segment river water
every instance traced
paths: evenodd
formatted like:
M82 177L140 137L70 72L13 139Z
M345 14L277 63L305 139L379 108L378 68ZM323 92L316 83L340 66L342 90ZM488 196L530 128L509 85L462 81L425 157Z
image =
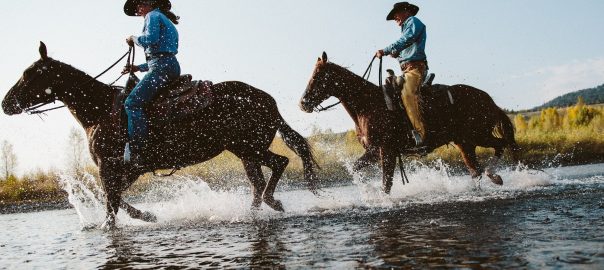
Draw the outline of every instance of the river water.
M316 197L306 190L282 190L275 194L283 203L287 213L278 213L266 208L259 211L249 211L250 199L248 190L216 191L199 179L183 176L159 184L136 202L137 208L155 213L159 220L154 224L133 220L121 213L118 217L119 230L105 231L99 228L104 216L103 204L95 198L99 196L98 187L77 187L82 181L64 178L74 208L66 210L0 215L0 268L17 269L31 269L196 268L334 268L339 269L362 268L459 268L604 269L604 164L548 169L543 172L517 169L500 172L506 184L500 187L483 180L479 190L468 176L450 176L443 170L420 168L410 172L411 184L396 182L391 195L381 194L379 179L355 180L354 184L324 189L324 196Z

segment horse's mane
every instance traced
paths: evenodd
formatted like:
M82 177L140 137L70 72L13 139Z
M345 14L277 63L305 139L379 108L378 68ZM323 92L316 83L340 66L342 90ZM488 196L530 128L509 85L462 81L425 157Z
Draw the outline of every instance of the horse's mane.
M380 102L384 102L383 96L383 92L379 88L377 85L363 78L362 76L358 75L347 68L331 62L328 62L327 65L335 70L345 79L353 83L357 83L361 86L363 84L370 87L360 87L360 91L358 94L362 95L367 98L376 99L375 101ZM351 80L357 80L355 81Z
M111 89L116 93L118 93L122 89L124 88L120 86L116 86L108 85L102 82L97 80L92 76L81 70L73 66L68 64L52 58L48 58L52 63L56 64L59 70L59 73L65 72L69 72L72 76L75 76L79 78L82 77L82 81L76 83L80 83L85 82L89 80L92 80L91 84L96 82L99 86L103 85Z
M369 84L376 87L379 87L370 81L364 79L364 78L350 70L348 67L344 67L339 65L332 62L330 62L326 64L337 67L338 69L344 72L349 76L358 78L360 80L364 81Z

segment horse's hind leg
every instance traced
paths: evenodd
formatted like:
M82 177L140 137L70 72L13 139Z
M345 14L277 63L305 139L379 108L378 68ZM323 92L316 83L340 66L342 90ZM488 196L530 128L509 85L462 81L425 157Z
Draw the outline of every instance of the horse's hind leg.
M239 149L227 149L230 151L240 158L240 159L259 164L270 168L272 172L271 176L264 189L262 196L263 201L270 207L277 211L284 211L282 204L279 200L274 199L273 195L279 180L290 160L286 157L275 154L267 150L261 150L260 152L256 149L243 150Z
M263 199L266 204L270 207L277 211L284 211L282 204L279 200L274 200L274 194L278 182L289 162L289 158L275 154L267 150L263 156L263 160L262 164L270 168L271 168L272 172L271 176L267 184L263 193Z
M457 147L460 151L465 164L467 167L473 179L474 178L478 178L483 172L483 170L477 160L477 157L475 151L476 146L472 145L462 144L456 144Z
M252 208L260 208L262 201L262 194L266 187L266 182L263 175L260 164L254 162L250 162L245 160L242 160L248 179L252 182L252 191L253 195Z
M492 182L498 185L502 185L503 184L503 180L502 179L499 175L495 173L495 169L494 169L503 156L504 150L503 146L496 146L495 149L495 153L494 157L490 160L488 165L486 169L485 168L486 175L490 178Z
M456 144L460 151L463 158L464 162L468 168L471 174L472 178L478 178L485 171L480 165L477 160L477 158L475 150L476 146L472 145L460 144ZM487 176L490 178L492 182L498 185L502 185L503 182L500 176L496 174L492 174L487 172Z

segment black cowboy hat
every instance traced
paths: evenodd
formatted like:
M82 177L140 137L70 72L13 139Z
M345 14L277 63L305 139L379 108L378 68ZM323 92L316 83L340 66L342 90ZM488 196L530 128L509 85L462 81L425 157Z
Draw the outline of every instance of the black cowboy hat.
M124 6L124 11L126 15L131 16L136 16L137 5L142 2L153 2L155 7L159 8L163 10L170 10L171 8L171 4L170 0L127 0Z
M392 20L394 20L394 16L397 12L402 11L409 11L414 17L419 11L419 7L415 5L411 4L407 2L400 2L395 4L394 4L393 8L387 16L387 21Z

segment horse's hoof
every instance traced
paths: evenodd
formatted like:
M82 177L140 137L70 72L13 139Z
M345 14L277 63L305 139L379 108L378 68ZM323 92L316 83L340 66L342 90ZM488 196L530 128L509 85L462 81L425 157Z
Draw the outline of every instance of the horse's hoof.
M264 202L271 208L276 211L283 212L285 211L282 204L279 200L271 199L266 200L265 198Z
M262 202L262 199L260 198L256 199L255 198L252 202L251 209L254 210L259 210L261 206Z
M146 222L155 223L157 222L157 218L153 213L149 212L144 212L141 217L140 219Z
M108 217L105 221L101 226L101 229L107 231L113 230L116 229L116 224L115 217Z
M501 177L499 175L495 174L488 174L487 176L489 177L494 184L499 185L503 185L503 181Z

